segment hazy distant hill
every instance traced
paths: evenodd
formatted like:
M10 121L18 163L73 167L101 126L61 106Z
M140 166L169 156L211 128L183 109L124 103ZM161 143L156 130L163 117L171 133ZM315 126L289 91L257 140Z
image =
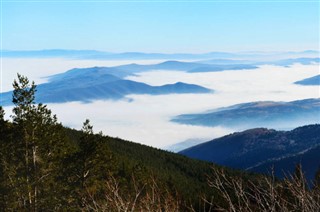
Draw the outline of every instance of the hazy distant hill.
M168 84L160 86L151 86L147 84L123 79L122 77L128 72L118 70L117 68L93 67L95 68L73 69L62 74L55 75L50 78L48 83L41 84L36 88L38 89L36 100L37 102L52 103L59 103L73 101L89 102L93 100L110 99L120 99L130 94L147 94L154 95L169 94L192 93L206 93L213 92L212 90L196 85L179 82L172 84ZM12 97L12 92L7 92L2 94L2 100L1 105L7 105L11 104Z
M320 98L316 99L307 99L289 102L274 102L270 101L254 102L239 104L202 113L192 114L185 114L174 117L171 121L183 124L208 126L216 126L237 127L242 129L246 128L261 127L275 127L288 128L295 125L297 126L305 124L316 123L320 123Z
M262 59L264 58L259 59L247 60L241 60L221 59L216 59L199 61L200 63L213 64L223 64L225 65L230 64L228 65L235 64L239 64L256 65L254 66L263 65L268 65L287 66L292 65L298 63L298 64L309 65L314 63L318 63L320 62L320 58L318 57L300 57L298 58L294 58L284 59L278 60L279 59L267 60Z
M3 57L14 58L70 58L77 59L86 58L104 55L106 56L111 54L111 53L99 51L91 50L77 50L57 49L48 49L46 50L32 50L20 51L4 50L2 51L2 55Z
M195 54L189 53L174 53L170 54L162 53L129 52L116 53L100 51L90 50L78 50L56 49L47 49L45 50L29 50L25 51L5 50L2 51L2 56L6 58L62 58L81 59L104 60L147 60L151 59L172 60L201 60L224 59L249 60L275 60L291 58L306 57L318 57L320 52L310 50L298 52L239 52L235 53L225 52L212 52Z
M161 86L151 86L146 84L128 80L119 80L115 81L99 83L94 83L90 85L84 85L76 86L72 87L65 83L56 85L56 83L52 83L42 84L38 86L38 95L36 99L37 102L52 103L61 103L65 102L76 101L89 102L94 100L109 99L119 99L123 98L127 95L132 94L145 94L156 95L190 93L208 93L213 91L197 85L196 85L179 82L174 84L168 84ZM3 94L3 101L0 105L9 105L11 100L12 92L7 92Z
M279 131L262 128L251 129L241 132L231 134L184 150L180 152L182 154L192 158L204 160L231 167L262 172L270 171L270 166L274 165L277 171L276 173L279 177L282 171L290 171L301 159L302 165L306 164L305 171L310 170L306 175L314 177L315 171L320 165L320 156L319 152L320 142L320 127L319 123L314 125L311 125L300 127L290 131ZM312 158L312 161L308 160Z
M188 148L202 143L206 141L207 140L201 139L188 139L182 142L176 143L168 146L163 149L165 149L172 152L176 152L175 153L183 150Z
M318 75L308 78L304 79L300 81L295 82L295 84L306 85L320 85L320 75Z
M125 79L127 76L131 76L143 71L162 70L178 70L188 72L196 72L219 71L234 69L234 70L258 68L256 66L248 65L210 65L199 63L172 61L168 61L157 64L149 65L143 65L133 64L109 67L75 68L60 74L55 75L48 77L49 82L38 86L38 90L37 101L46 103L51 102L57 102L80 101L86 102L101 99L119 99L130 94L149 94L153 95L168 94L191 93L205 93L212 92L212 90L196 85L179 82L172 84L157 86L151 86L144 83L137 82ZM7 105L11 104L11 92L2 93L2 105ZM73 51L69 52L67 51L64 53L74 55ZM52 54L55 54L55 51L48 51Z
M89 50L78 50L56 49L48 49L44 50L28 50L24 51L14 50L2 50L2 57L19 58L61 58L84 59L109 60L114 60L151 59L166 59L164 60L173 59L199 59L222 58L230 58L238 55L237 54L225 52L213 52L200 54L182 53L171 53L173 54L158 53L131 52L115 53L101 51Z
M134 73L141 72L159 70L166 70L183 71L192 73L193 72L212 72L228 70L234 70L253 69L257 68L257 66L244 64L208 64L192 62L169 61L168 61L165 61L165 62L157 64L149 65L143 65L133 64L118 66L116 68Z
M320 62L320 58L319 57L315 57L311 58L302 57L300 58L293 58L281 60L272 61L260 62L256 63L256 65L263 65L267 64L272 65L287 66L292 65L297 63L305 65L309 65L314 63L318 63Z

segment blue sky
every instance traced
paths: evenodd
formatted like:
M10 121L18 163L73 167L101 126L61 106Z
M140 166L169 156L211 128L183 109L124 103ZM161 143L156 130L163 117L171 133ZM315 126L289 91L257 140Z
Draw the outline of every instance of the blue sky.
M2 0L2 49L13 50L68 49L92 49L113 52L138 51L145 52L163 52L168 53L181 52L240 51L297 51L309 49L319 50L319 1L223 1L124 1L120 2L112 1L28 1L11 1Z

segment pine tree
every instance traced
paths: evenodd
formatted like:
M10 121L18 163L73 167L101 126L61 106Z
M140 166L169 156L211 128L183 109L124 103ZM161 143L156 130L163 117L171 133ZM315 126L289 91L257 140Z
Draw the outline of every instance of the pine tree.
M7 135L7 130L8 126L6 121L4 119L4 115L5 113L2 107L0 105L0 211L3 211L6 207L7 198L8 190L8 184L7 179L5 174L6 158L6 149L7 151L6 145Z
M82 135L79 140L78 146L79 148L77 152L74 156L73 162L72 164L76 165L73 170L76 177L75 182L78 198L78 204L80 208L84 207L88 199L98 195L103 194L104 185L105 181L109 174L111 170L111 155L106 143L104 141L101 134L95 136L93 132L93 127L88 119L83 123L82 131Z
M79 175L80 181L80 186L83 190L85 188L87 180L89 176L89 173L91 176L92 169L94 165L94 160L95 154L97 147L97 145L93 136L93 126L91 126L89 120L87 119L83 124L82 130L83 134L84 135L80 138L79 149L80 147L80 152L79 157L81 165L79 167L79 171L80 171Z
M5 111L3 109L1 105L0 108L0 122L3 122L4 120Z
M68 153L68 149L69 143L64 134L62 126L58 123L56 117L46 105L40 104L35 104L35 100L36 86L33 81L30 85L28 78L18 74L18 80L14 81L13 101L14 105L12 118L15 135L8 148L11 149L12 159L6 161L12 166L6 172L7 177L13 180L10 186L12 190L11 195L14 200L10 207L22 210L34 211L45 210L47 207L53 209L61 199L58 189L61 187L57 181L59 173L60 164L62 160Z

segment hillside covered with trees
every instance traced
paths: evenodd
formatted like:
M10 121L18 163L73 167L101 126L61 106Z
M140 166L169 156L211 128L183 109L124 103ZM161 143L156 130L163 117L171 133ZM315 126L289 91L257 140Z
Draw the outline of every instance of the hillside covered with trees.
M320 172L312 189L307 188L301 169L298 168L296 174L286 181L278 181L273 178L229 169L168 152L123 140L106 136L101 133L95 134L89 120L85 120L81 132L64 127L45 105L35 103L36 85L23 76L19 75L13 84L14 89L12 100L14 104L12 120L4 120L5 111L0 106L0 211L7 211L215 211L219 209L227 211L243 211L263 209L277 211L284 209L299 211L317 211L320 207Z

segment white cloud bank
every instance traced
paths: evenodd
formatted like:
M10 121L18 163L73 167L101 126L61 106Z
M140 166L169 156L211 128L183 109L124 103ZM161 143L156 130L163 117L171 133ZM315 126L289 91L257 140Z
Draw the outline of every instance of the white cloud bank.
M59 119L64 125L80 129L83 122L86 118L90 119L96 132L101 130L106 134L145 144L152 146L161 148L190 139L202 139L203 141L222 136L235 130L218 127L211 128L207 127L180 125L169 121L173 116L185 113L200 112L207 110L245 102L269 100L276 101L289 101L308 98L320 98L319 86L301 86L293 84L293 82L319 74L319 65L301 65L297 64L290 67L268 66L263 66L258 69L204 73L188 73L168 71L158 71L142 73L138 76L128 78L133 80L147 83L153 85L159 85L181 81L187 83L191 83L201 85L215 90L215 93L209 94L181 94L152 96L148 95L133 95L127 96L134 101L123 100L119 101L97 101L85 104L77 102L66 103L62 104L49 104L49 107L57 114ZM38 78L58 72L62 72L62 67L70 66L77 67L99 66L104 64L98 64L94 60L94 65L80 61L66 62L65 66L63 61L59 61L54 68L43 63L43 72L35 74ZM23 73L29 76L33 73ZM7 114L10 108L6 108ZM72 63L77 62L77 65Z

